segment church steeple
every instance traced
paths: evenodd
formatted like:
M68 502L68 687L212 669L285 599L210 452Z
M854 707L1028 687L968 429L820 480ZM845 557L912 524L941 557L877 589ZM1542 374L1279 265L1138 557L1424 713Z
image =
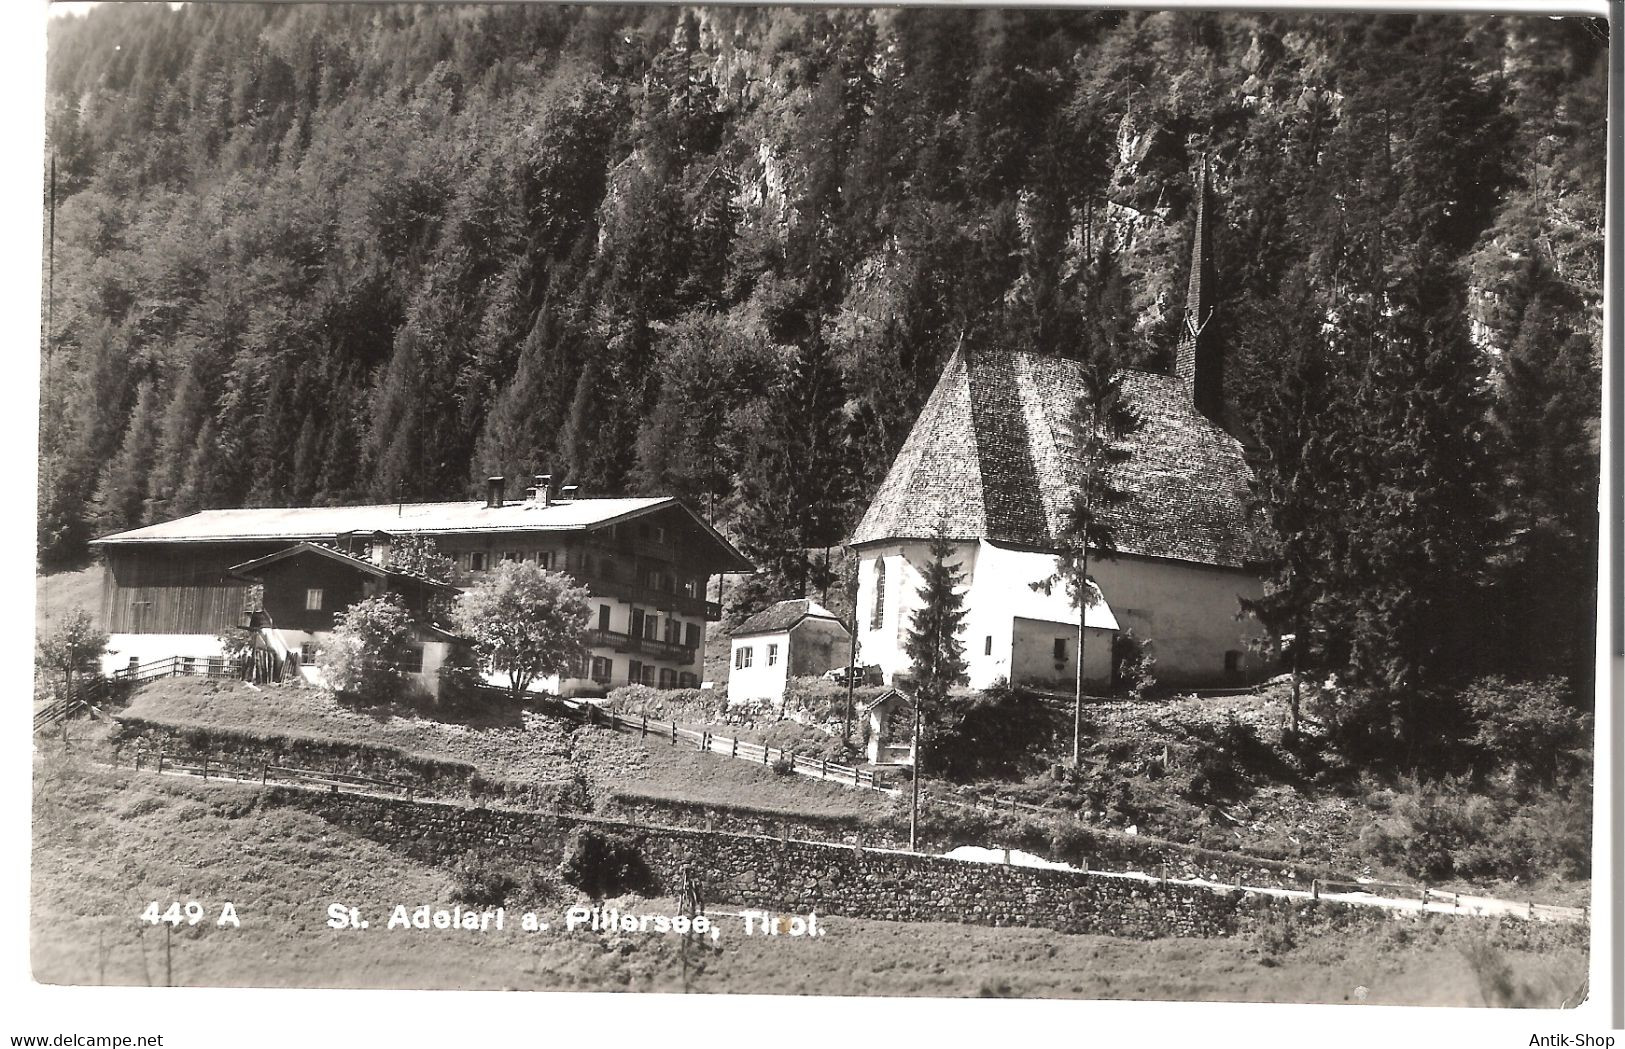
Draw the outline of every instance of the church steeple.
M1217 422L1223 413L1222 375L1223 355L1213 320L1215 309L1214 268L1211 238L1211 196L1206 156L1200 161L1196 178L1196 210L1189 281L1182 328L1177 348L1175 369L1197 409Z

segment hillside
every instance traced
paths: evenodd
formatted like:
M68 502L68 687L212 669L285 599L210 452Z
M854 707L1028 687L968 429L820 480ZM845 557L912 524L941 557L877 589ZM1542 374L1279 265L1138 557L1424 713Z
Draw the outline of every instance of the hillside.
M35 605L35 630L42 635L50 631L65 613L80 609L99 617L102 597L102 569L98 564L87 567L53 572L41 572L36 576Z
M723 529L762 570L752 601L823 590L816 553L850 535L954 347L1003 346L1166 371L1182 324L1199 166L1211 173L1214 277L1227 420L1269 452L1264 511L1283 541L1271 570L1295 589L1276 610L1311 609L1327 668L1375 683L1415 660L1428 678L1462 656L1585 677L1592 663L1606 31L1582 18L1055 10L505 5L105 5L49 24L48 101L54 298L42 365L40 552L47 564L82 557L88 536L216 507L458 498L485 476L547 473L587 494L677 495ZM1448 565L1406 559L1414 549L1450 553Z
M411 931L356 936L325 928L326 907L337 900L375 908L393 900L448 906L458 883L455 873L419 863L295 809L261 805L256 790L94 771L53 755L35 767L32 966L35 979L45 983L163 985L164 930L136 920L149 901L197 899L207 906L210 920L175 931L170 944L174 984L217 986L682 990L682 965L670 940L577 933L540 937L507 930L467 936ZM827 936L789 945L781 938L730 936L704 955L690 989L716 993L951 995L1455 1005L1556 1005L1572 995L1584 970L1583 953L1566 948L1536 954L1443 929L1418 940L1398 928L1387 938L1130 941L1029 930L825 918ZM562 908L571 897L543 879L514 903ZM244 921L240 929L214 927L213 917L228 899ZM646 902L629 897L610 902L640 908Z
M290 734L363 743L381 743L409 751L467 761L489 775L524 782L556 782L583 775L595 797L616 786L657 796L685 798L696 803L749 804L813 814L879 813L890 803L874 795L796 776L780 776L756 765L648 739L581 726L548 712L543 705L441 721L407 710L350 708L314 689L276 686L257 691L240 683L169 678L148 685L133 697L127 715L177 726L208 725L266 734Z

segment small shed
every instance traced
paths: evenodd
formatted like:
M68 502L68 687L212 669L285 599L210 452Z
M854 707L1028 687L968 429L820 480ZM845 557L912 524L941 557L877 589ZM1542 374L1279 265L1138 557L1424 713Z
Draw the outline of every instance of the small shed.
M848 665L851 649L851 632L833 614L813 600L805 599L782 601L746 619L732 634L728 689L729 703L766 700L781 705L790 677L819 676L832 669Z

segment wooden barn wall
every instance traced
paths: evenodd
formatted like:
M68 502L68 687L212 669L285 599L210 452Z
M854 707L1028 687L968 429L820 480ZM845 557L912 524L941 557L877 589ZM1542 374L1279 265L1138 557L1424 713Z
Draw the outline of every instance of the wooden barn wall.
M270 553L284 544L158 544L109 549L104 571L103 622L111 633L214 634L239 627L249 583L228 576L230 566Z

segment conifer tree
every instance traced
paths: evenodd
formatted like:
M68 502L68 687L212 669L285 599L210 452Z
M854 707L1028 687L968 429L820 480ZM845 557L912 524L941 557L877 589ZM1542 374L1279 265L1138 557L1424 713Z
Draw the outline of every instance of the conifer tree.
M130 417L121 446L106 468L99 483L94 501L93 516L98 532L105 534L136 527L144 523L143 510L148 475L151 471L156 450L157 396L152 380L144 380L138 387L135 406Z
M959 636L968 612L964 605L965 595L959 590L964 574L957 563L951 563L955 551L943 522L938 522L929 548L931 559L921 570L922 582L917 594L920 605L911 615L903 649L910 661L914 717L911 786L910 849L915 848L919 797L926 745L927 719L941 716L949 689L964 681L967 668L964 645Z

